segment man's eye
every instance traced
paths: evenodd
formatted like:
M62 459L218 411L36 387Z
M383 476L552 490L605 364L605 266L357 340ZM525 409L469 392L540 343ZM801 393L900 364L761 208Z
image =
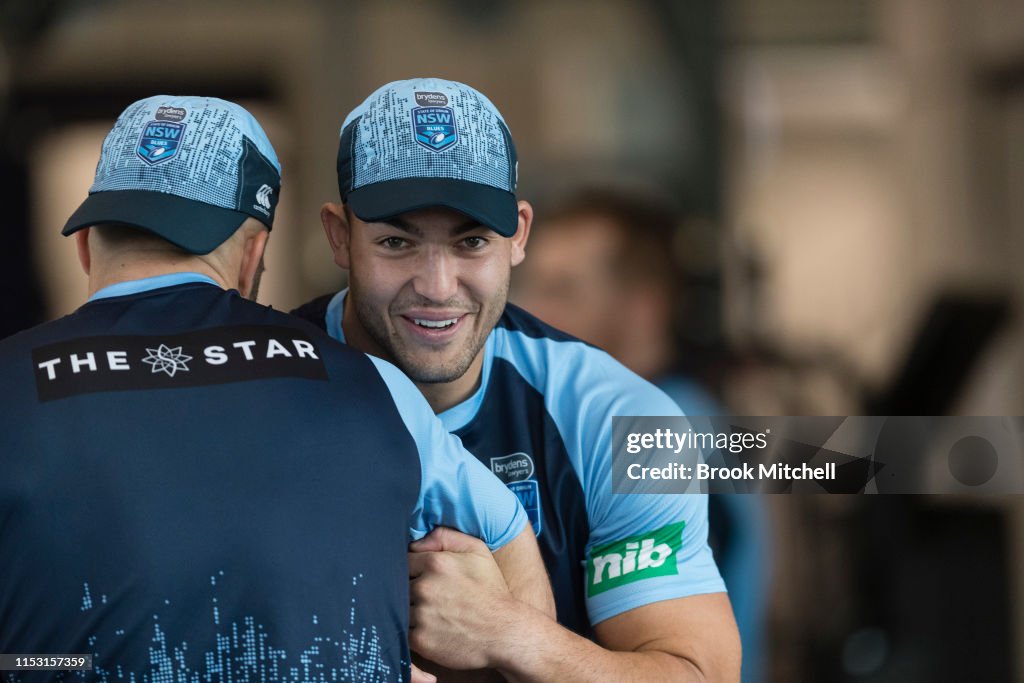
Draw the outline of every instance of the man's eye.
M488 239L477 236L471 236L463 239L463 244L470 249L481 249L488 243Z
M405 246L406 242L404 239L396 237L387 237L382 240L379 243L389 249L399 249Z

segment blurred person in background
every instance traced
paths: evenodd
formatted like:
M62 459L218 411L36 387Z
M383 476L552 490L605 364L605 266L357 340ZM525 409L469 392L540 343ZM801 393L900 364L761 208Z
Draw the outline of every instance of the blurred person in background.
M638 374L655 383L674 400L688 417L728 414L718 402L695 378L682 371L676 319L685 290L674 256L682 216L665 201L609 188L586 188L572 194L546 212L534 231L527 259L515 278L512 300L539 318L603 349ZM763 632L769 568L766 510L757 495L720 494L709 496L710 540L729 593L743 644L743 682L754 683L763 679Z

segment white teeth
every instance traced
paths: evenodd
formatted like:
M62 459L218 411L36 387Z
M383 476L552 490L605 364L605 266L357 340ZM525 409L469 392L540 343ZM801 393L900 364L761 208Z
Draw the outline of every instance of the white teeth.
M413 319L413 322L419 326L434 329L440 329L448 327L456 323L459 319L442 320L433 320Z

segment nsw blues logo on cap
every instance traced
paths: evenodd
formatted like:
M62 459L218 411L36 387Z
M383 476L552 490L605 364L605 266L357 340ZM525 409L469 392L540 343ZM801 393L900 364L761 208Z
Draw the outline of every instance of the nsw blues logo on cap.
M175 157L177 153L187 125L179 122L185 118L187 111L180 107L162 106L157 109L154 120L150 121L144 126L137 145L136 153L146 164L153 165L169 161Z
M231 236L247 218L254 218L271 229L280 188L280 163L262 127L248 111L234 103L211 97L159 95L134 102L123 111L105 138L88 197L66 223L62 232L66 235L90 226L111 223L133 226L146 230L193 254L207 254Z
M434 152L442 152L458 142L458 132L453 109L446 106L448 102L447 96L439 92L414 92L415 102L422 106L413 107L411 113L412 117L414 138L418 144Z

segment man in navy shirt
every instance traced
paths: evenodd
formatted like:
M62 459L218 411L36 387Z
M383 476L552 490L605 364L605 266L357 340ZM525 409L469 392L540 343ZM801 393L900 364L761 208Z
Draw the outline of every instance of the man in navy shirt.
M415 382L444 423L524 503L555 589L559 626L531 608L511 602L477 579L478 562L460 564L458 552L434 588L447 596L449 610L419 604L414 586L412 646L438 662L452 667L490 666L514 680L589 681L652 680L738 680L740 647L728 599L707 543L707 502L704 496L611 495L611 417L617 415L680 416L679 408L664 394L601 351L556 330L506 302L511 268L522 261L534 211L515 197L518 165L506 122L487 98L466 85L439 79L418 79L385 84L347 116L341 130L338 160L340 204L326 204L320 213L336 264L349 271L349 289L309 303L295 312L322 326L332 337L393 362ZM453 534L416 543L413 550L462 549L466 539Z
M444 524L480 537L488 548L522 566L534 561L533 580L543 582L543 570L525 514L515 498L446 431L409 379L388 363L340 345L311 325L253 302L280 187L280 166L260 125L238 105L212 98L157 96L129 105L105 140L90 195L66 224L89 278L89 301L73 314L0 341L0 558L0 652L8 654L89 654L93 669L61 675L89 680L408 681L410 676L408 543ZM51 679L56 672L0 671L0 681Z

